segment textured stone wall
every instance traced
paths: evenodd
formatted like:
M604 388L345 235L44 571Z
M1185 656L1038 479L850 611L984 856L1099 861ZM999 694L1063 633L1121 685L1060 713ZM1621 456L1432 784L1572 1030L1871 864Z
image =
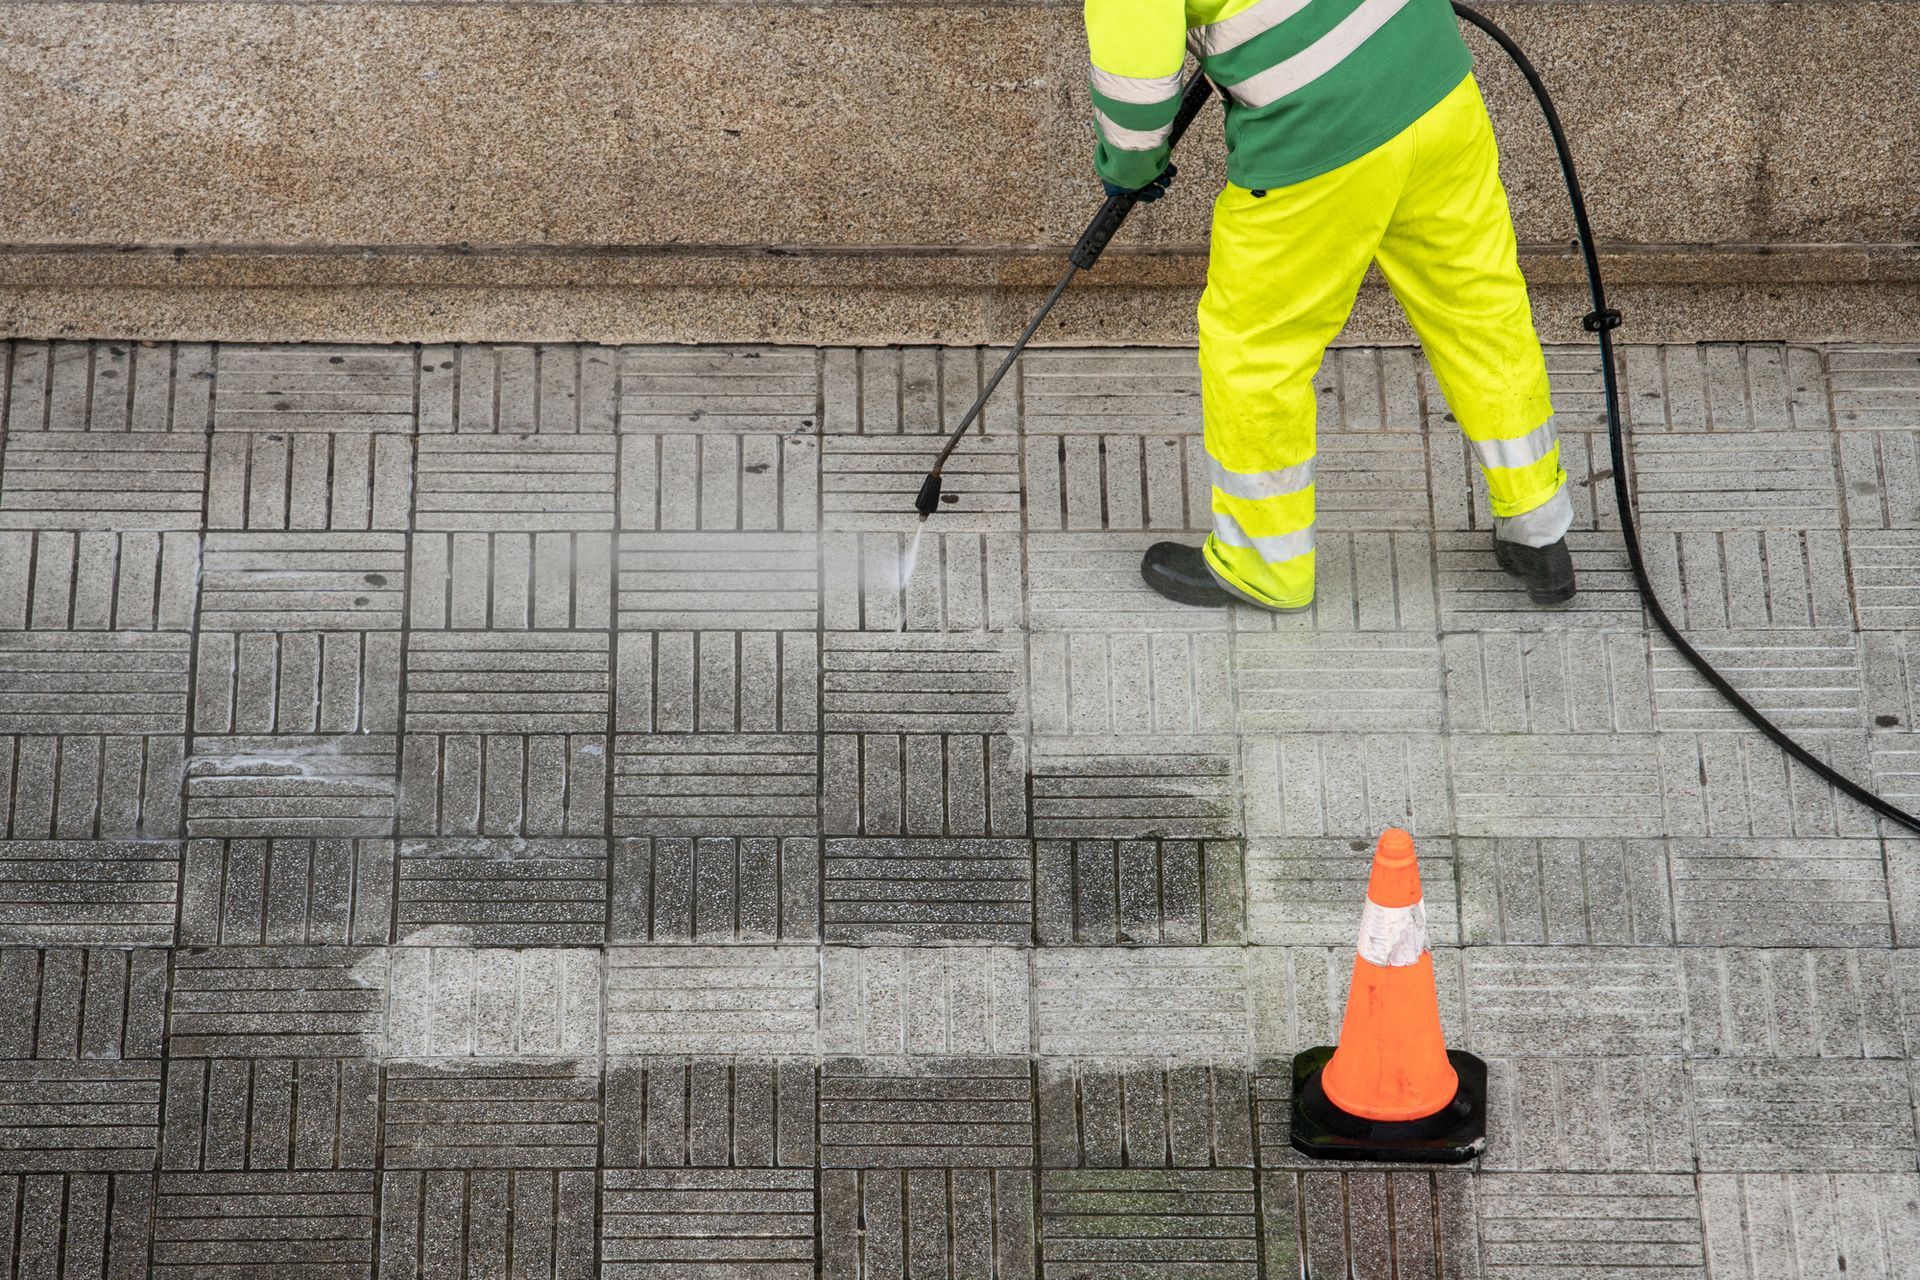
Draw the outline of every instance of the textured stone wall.
M974 341L1007 337L1050 277L1094 202L1077 4L677 5L51 4L0 6L0 332L227 338ZM1893 337L1919 326L1920 3L1830 3L1510 4L1488 6L1534 56L1561 100L1624 305L1642 337ZM1183 340L1203 265L1207 197L1220 177L1217 117L1207 118L1188 143L1178 197L1143 216L1049 335L1078 340ZM1581 308L1548 140L1516 74L1475 37L1545 330L1563 334ZM1397 337L1391 305L1369 291L1353 335Z

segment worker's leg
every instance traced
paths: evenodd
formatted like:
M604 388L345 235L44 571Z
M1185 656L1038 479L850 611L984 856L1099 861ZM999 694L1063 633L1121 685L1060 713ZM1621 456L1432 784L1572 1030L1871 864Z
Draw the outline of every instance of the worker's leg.
M1199 351L1206 447L1211 462L1213 530L1204 547L1205 563L1223 587L1252 602L1279 609L1302 607L1313 598L1315 410L1313 383L1328 344L1343 327L1411 161L1411 137L1407 134L1332 172L1261 195L1230 185L1215 203L1208 282L1199 309Z
M1546 368L1531 316L1506 195L1498 174L1496 144L1477 83L1470 77L1414 125L1415 154L1411 174L1378 248L1380 266L1417 333L1451 411L1471 443L1488 485L1498 538L1527 547L1543 547L1562 539L1573 518L1552 417Z

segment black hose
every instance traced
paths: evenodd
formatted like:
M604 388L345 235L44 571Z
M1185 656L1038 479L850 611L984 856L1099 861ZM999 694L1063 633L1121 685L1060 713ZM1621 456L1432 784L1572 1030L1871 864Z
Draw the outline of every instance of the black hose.
M1632 572L1647 609L1661 632L1694 669L1736 710L1784 752L1844 794L1889 819L1920 833L1920 819L1843 775L1819 759L1752 705L1680 633L1663 609L1647 573L1635 523L1627 472L1624 420L1619 408L1611 331L1621 325L1620 313L1608 308L1595 244L1576 170L1561 121L1540 75L1514 41L1490 19L1456 0L1451 6L1459 17L1488 36L1508 55L1529 85L1545 117L1565 180L1594 309L1583 320L1584 327L1598 336L1615 498L1621 530Z

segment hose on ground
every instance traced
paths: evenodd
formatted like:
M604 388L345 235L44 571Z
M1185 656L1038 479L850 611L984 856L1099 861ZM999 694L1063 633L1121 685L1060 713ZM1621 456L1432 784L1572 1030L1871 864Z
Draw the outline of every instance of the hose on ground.
M1608 307L1598 257L1581 187L1562 123L1539 73L1510 36L1487 17L1457 0L1451 6L1460 18L1489 37L1508 55L1528 84L1547 121L1570 200L1593 308L1583 319L1583 327L1598 336L1614 492L1621 534L1635 581L1649 615L1670 644L1739 713L1785 753L1845 795L1890 820L1920 833L1920 819L1832 768L1777 725L1729 683L1681 633L1668 616L1649 578L1637 530L1627 468L1626 428L1619 404L1612 333L1621 323L1620 313Z

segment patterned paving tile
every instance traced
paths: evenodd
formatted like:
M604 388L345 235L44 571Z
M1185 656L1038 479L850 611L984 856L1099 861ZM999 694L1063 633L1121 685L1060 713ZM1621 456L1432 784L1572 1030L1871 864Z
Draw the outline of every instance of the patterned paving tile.
M1657 532L1643 535L1643 548L1650 577L1671 619L1686 632L1851 627L1851 604L1843 538L1838 531L1821 529L1740 530Z
M605 530L614 528L617 452L612 437L574 434L510 435L421 435L415 443L415 527L423 531L514 531Z
M178 841L88 840L13 840L0 845L0 942L15 944L86 943L117 945L166 945L173 942L181 851Z
M604 628L610 623L613 539L609 533L521 532L418 533L411 539L408 625L416 631Z
M1646 638L1637 632L1488 632L1450 635L1441 638L1447 729L1467 733L1635 733L1654 728Z
M723 432L790 432L815 429L821 382L819 353L787 348L745 347L634 346L613 353L594 348L580 349L617 365L619 429L624 433L708 431Z
M1852 801L1836 795L1831 786L1787 758L1782 751L1754 733L1659 734L1661 783L1666 802L1666 828L1671 836L1851 837L1875 834L1873 815ZM1870 744L1858 733L1801 733L1800 743L1845 775L1866 780L1870 764Z
M0 1227L8 1236L0 1255L13 1274L24 1276L105 1276L112 1280L148 1275L148 1250L153 1231L154 1185L150 1174L43 1173L0 1177L0 1204L7 1206Z
M666 434L649 431L622 439L620 450L620 520L626 529L741 531L814 529L818 527L820 442L806 434L773 435L762 430L730 435L710 429L693 434Z
M1247 912L1252 942L1284 946L1334 946L1351 944L1365 898L1373 848L1367 840L1253 838L1246 849ZM1446 946L1458 943L1454 841L1426 838L1418 843L1419 869L1429 937L1434 945Z
M1218 612L1186 609L1153 593L1139 581L1140 556L1153 543L1164 540L1160 535L1123 532L1077 533L1034 533L1026 538L1029 626L1035 634L1058 632L1111 634L1132 632L1221 631L1227 618Z
M1546 611L1532 606L1519 582L1498 567L1489 533L1442 532L1436 535L1439 624L1443 632L1566 631L1599 632L1640 630L1643 624L1642 607L1624 549L1616 534L1572 530L1567 539L1580 590L1567 606Z
M813 1054L817 1043L820 958L813 948L653 948L633 946L609 948L607 964L606 1043L609 1053Z
M1029 830L1027 748L1024 738L1000 735L877 734L830 734L821 739L821 824L828 835L869 836L1022 836Z
M910 1274L937 1275L951 1263L955 1273L991 1280L1034 1280L1035 1177L1025 1169L879 1169L827 1169L820 1172L821 1275L836 1278Z
M213 426L219 432L319 433L382 432L411 433L415 422L415 363L404 349L370 346L222 344L217 354ZM432 366L432 355L422 355L422 366Z
M1136 1275L1206 1274L1228 1280L1256 1280L1259 1249L1253 1173L1249 1170L1047 1169L1040 1175L1042 1267L1046 1275L1067 1280L1090 1280L1116 1274L1117 1267Z
M1267 1275L1385 1275L1432 1278L1482 1275L1481 1247L1476 1228L1474 1183L1459 1172L1394 1171L1262 1173L1259 1178L1263 1233L1263 1260Z
M620 735L614 740L611 821L615 836L807 836L820 830L820 753L818 739L812 734L752 734Z
M156 1060L110 1062L38 1060L0 1063L0 1162L0 1171L127 1172L151 1170L155 1164L161 1112L161 1064Z
M1245 935L1245 855L1240 842L1207 840L1043 840L1035 842L1036 930L1041 945L1192 944L1236 942Z
M309 529L344 530L405 530L410 523L413 456L412 440L397 431L339 430L324 424L326 411L305 415L317 425L289 432L225 428L245 411L216 410L216 430L208 455L207 527L213 529L276 530ZM412 424L402 417L402 433Z
M1578 944L1661 944L1673 941L1673 897L1665 842L1651 839L1597 840L1512 838L1504 839L1461 839L1456 843L1462 938L1465 943Z
M1017 631L1024 627L1027 605L1023 539L1018 534L953 532L940 525L926 524L911 532L832 533L821 538L821 619L827 631L932 632Z
M265 945L336 944L381 945L391 942L395 845L391 840L318 839L201 839L188 842L182 884L178 941L183 945Z
M169 1014L168 1045L173 1056L228 1058L289 1057L378 1057L384 1050L389 955L384 948L323 946L183 949L175 953L173 993Z
M1457 827L1461 835L1487 837L1651 837L1663 834L1665 822L1657 740L1647 735L1455 735L1450 742Z
M1911 1171L1883 1174L1819 1173L1708 1174L1701 1178L1701 1200L1706 1247L1713 1277L1742 1280L1773 1274L1797 1280L1843 1275L1903 1280L1920 1272L1920 1179Z
M1898 1058L1903 1056L1899 986L1892 951L1755 947L1687 950L1680 955L1687 992L1690 1053L1716 1057L1805 1058Z
M1662 1278L1705 1277L1706 1258L1694 1179L1684 1174L1543 1172L1482 1175L1476 1186L1484 1274L1490 1277L1523 1276L1571 1280L1628 1274Z
M1249 835L1371 838L1386 825L1399 825L1419 837L1449 834L1455 830L1454 806L1448 782L1447 743L1437 735L1360 734L1262 735L1242 741L1242 768L1246 829Z
M1489 1169L1585 1172L1692 1172L1694 1147L1685 1065L1680 1059L1663 1057L1558 1057L1549 1059L1495 1058L1489 1064L1488 1150L1481 1167Z
M1912 1170L1915 1135L1914 1109L1902 1065L1896 1062L1823 1059L1723 1059L1695 1061L1688 1065L1695 1119L1698 1167L1705 1172L1793 1172L1808 1168L1846 1172Z
M1643 524L1652 529L1838 528L1838 497L1832 440L1827 433L1772 430L1761 432L1734 432L1652 434L1635 438L1633 458L1637 500Z
M1442 726L1442 678L1439 651L1432 637L1389 633L1340 637L1298 633L1286 635L1236 637L1233 655L1241 732L1251 736L1322 732L1437 732Z
M590 1064L563 1060L554 1062L432 1063L392 1062L386 1067L382 1109L383 1167L387 1169L592 1169L597 1162L600 1121L599 1078Z
M1860 729L1864 718L1859 648L1852 632L1735 633L1696 632L1689 637L1695 648L1759 709L1787 731ZM1661 636L1650 639L1655 726L1662 730L1746 730L1747 724Z
M832 839L826 841L823 897L826 936L829 941L875 943L976 940L1024 944L1033 940L1036 876L1033 847L1026 839Z
M609 909L613 942L772 942L817 939L821 906L819 841L809 838L690 838L624 839L614 842Z
M169 984L168 956L160 949L12 948L0 953L0 1058L81 1061L156 1059L162 1057Z
M200 561L200 538L192 532L82 531L0 532L0 628L41 630L184 631L195 625Z
M613 1058L607 1062L604 1089L605 1121L602 1160L607 1168L810 1168L814 1165L817 1080L813 1059L737 1058L658 1056Z
M1475 1050L1486 1055L1595 1056L1610 1054L1678 1054L1683 1046L1685 1001L1676 958L1670 950L1611 947L1565 948L1487 947L1466 950L1466 989Z
M596 1175L585 1169L524 1169L389 1171L382 1176L380 1193L379 1276L404 1277L522 1275L546 1280L591 1280L595 1275Z
M1675 839L1670 845L1669 863L1673 886L1677 939L1683 943L1820 946L1888 945L1892 942L1884 859L1879 841L1862 839L1787 841Z
M1034 835L1049 838L1227 838L1239 833L1229 738L1132 738L1036 738L1031 785L1034 797Z
M1837 346L1826 353L1829 386L1835 409L1835 425L1844 431L1889 429L1904 430L1920 425L1920 383L1914 371L1920 367L1920 359L1910 348L1890 346Z
M830 947L821 954L820 1036L823 1052L873 1061L892 1056L1023 1055L1032 1052L1034 1015L1026 952L1003 948L865 947Z
M405 735L402 739L396 825L402 835L525 837L598 836L606 832L607 737L601 733L570 734L458 733Z
M815 1175L812 1170L706 1169L670 1170L610 1170L604 1174L599 1274L624 1280L723 1280L748 1275L774 1280L802 1280L815 1274Z
M1427 532L1345 532L1323 529L1316 532L1315 599L1310 609L1290 614L1276 614L1246 606L1232 608L1233 629L1240 632L1317 633L1403 632L1431 636L1439 627L1435 579L1436 567L1435 535Z
M1245 1057L1251 1042L1249 998L1237 948L1187 948L1131 949L1101 948L1042 950L1034 952L1034 1014L1040 1055L1104 1056L1158 1053L1188 1059Z
M294 1267L316 1275L372 1280L375 1262L375 1241L379 1219L377 1175L371 1172L276 1171L272 1172L164 1173L158 1177L154 1205L152 1275L170 1280L219 1274L248 1278L284 1275Z
M1167 1066L1149 1058L1118 1061L1048 1058L1040 1064L1039 1133L1041 1165L1047 1169L1248 1168L1254 1163L1247 1070L1242 1066L1190 1064Z
M589 1056L599 1052L603 1024L601 953L583 948L478 948L463 946L402 946L391 951L386 1026L388 1055L409 1058L489 1058L512 1059Z
M907 1058L827 1058L820 1076L819 1167L823 1170L962 1169L1030 1170L1034 1159L1034 1089L1029 1061L1025 1058L964 1056Z
M202 526L207 478L207 442L204 436L183 431L110 432L93 429L8 432L0 472L0 528L19 530L56 529L131 529L192 530Z
M380 1063L359 1059L297 1059L181 1059L168 1063L159 1167L166 1170L254 1170L371 1169L377 1166L382 1087Z

